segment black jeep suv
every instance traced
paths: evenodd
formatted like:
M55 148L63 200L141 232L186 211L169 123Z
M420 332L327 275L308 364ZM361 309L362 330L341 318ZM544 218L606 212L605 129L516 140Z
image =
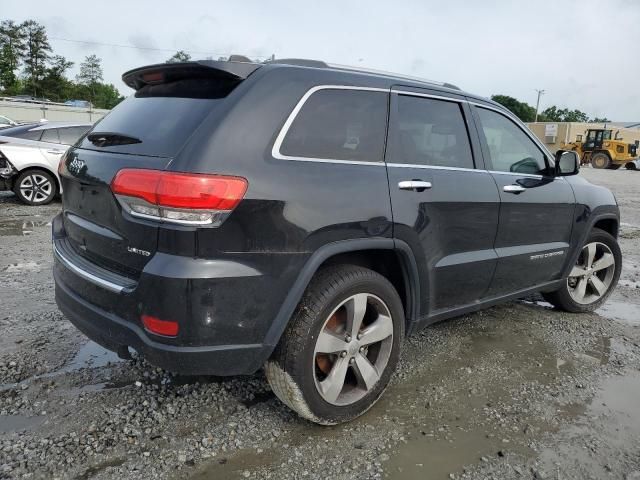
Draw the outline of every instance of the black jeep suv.
M63 157L59 168L64 190L63 211L53 222L56 298L59 308L86 336L124 356L133 348L152 363L178 373L224 375L250 374L263 367L276 395L306 419L325 424L344 422L364 413L381 396L395 368L405 336L433 322L540 291L556 307L573 312L591 311L603 303L618 281L622 257L616 241L620 215L613 194L578 177L578 159L574 152L551 153L509 111L489 100L462 92L456 86L302 60L282 60L265 64L210 61L155 65L129 71L122 78L136 92L105 117Z

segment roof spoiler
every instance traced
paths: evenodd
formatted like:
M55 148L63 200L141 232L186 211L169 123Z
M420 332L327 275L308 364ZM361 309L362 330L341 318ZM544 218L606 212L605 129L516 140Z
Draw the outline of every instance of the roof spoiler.
M220 77L229 80L242 81L257 69L261 67L261 64L236 61L221 61L206 60L202 61L157 64L142 67L125 72L122 76L124 83L136 91L147 85L160 84L187 78Z

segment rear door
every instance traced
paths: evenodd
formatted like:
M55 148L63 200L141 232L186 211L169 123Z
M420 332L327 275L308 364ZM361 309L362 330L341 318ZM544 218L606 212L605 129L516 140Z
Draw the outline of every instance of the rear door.
M498 224L499 197L493 177L483 168L478 141L468 106L462 97L443 97L441 92L395 86L392 93L388 142L386 157L394 225L394 237L409 244L416 258L421 276L421 311L433 316L453 308L473 303L484 297L494 272L496 257L493 247Z
M172 78L162 83L163 75L155 74L153 85L143 86L98 122L88 134L66 155L61 174L63 189L63 222L71 247L80 255L101 267L135 278L158 249L158 221L133 217L123 209L113 194L110 185L117 172L125 168L164 170L207 116L216 109L237 83L216 80L216 69L193 70L186 72L196 77L182 76L172 64Z
M501 199L500 218L495 245L498 261L495 276L492 282L489 294L495 296L512 293L560 278L562 268L566 261L571 234L575 201L573 191L568 182L562 177L553 177L553 161L537 143L530 132L508 114L487 105L477 104L473 106L486 162L498 187Z
M40 146L40 151L49 165L52 171L56 171L62 155L66 150L67 147L60 145L59 129L55 128L42 129L42 135L39 140L48 144Z

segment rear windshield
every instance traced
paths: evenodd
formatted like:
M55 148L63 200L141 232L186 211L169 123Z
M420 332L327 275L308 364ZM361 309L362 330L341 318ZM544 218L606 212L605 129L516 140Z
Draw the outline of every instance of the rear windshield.
M91 132L79 144L82 148L150 156L165 157L174 157L195 130L207 116L237 84L205 79L194 79L143 87L116 107L95 125Z
M8 136L12 137L39 141L42 134L42 130L31 130L41 125L38 124L30 124L32 125L27 125L4 128L0 131L0 136Z

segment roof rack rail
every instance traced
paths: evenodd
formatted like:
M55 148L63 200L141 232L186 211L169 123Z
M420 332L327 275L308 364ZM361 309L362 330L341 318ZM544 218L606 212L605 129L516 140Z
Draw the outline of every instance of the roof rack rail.
M441 86L452 89L461 90L460 88L453 84L426 79L421 77L411 76L399 73L385 71L381 70L364 68L352 66L336 64L328 64L329 67L335 69L379 75L388 77L392 77L410 80Z
M318 68L329 68L367 74L373 74L388 77L411 80L429 84L436 85L456 90L461 90L459 87L450 83L431 80L420 77L411 76L403 74L374 69L370 69L346 65L328 63L323 61L318 60L295 58L287 58L283 59L277 59L265 61L264 64L282 64Z
M292 58L286 58L282 59L267 60L263 63L268 64L282 64L296 66L300 66L318 68L328 68L329 66L326 62L317 60L310 59Z

